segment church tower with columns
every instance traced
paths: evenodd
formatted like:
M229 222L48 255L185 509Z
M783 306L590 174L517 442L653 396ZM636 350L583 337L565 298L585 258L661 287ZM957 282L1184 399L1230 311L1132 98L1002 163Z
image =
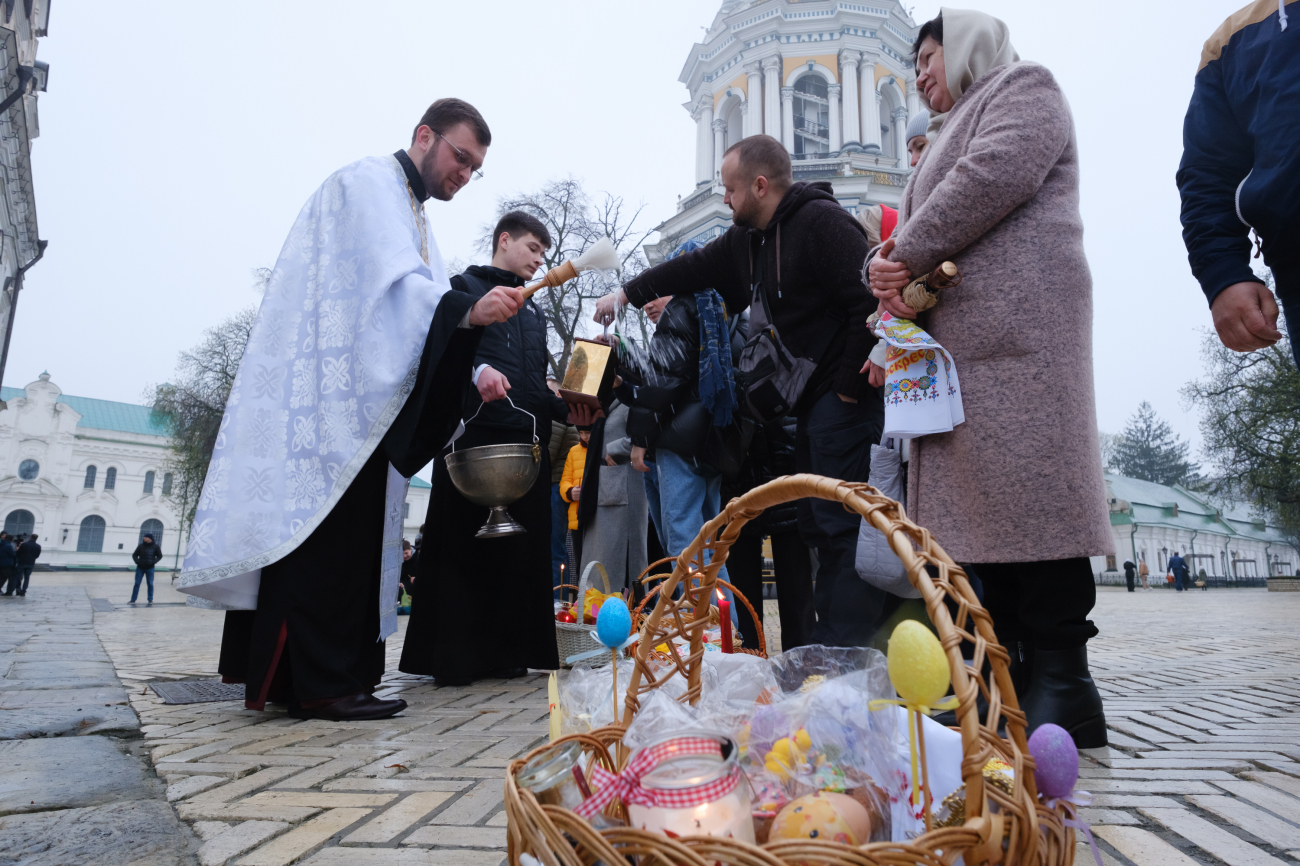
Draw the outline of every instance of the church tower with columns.
M904 135L909 116L921 109L910 52L918 27L898 0L725 0L702 42L693 46L679 78L691 93L685 105L697 126L694 189L677 203L677 213L659 226L660 242L645 247L651 263L656 263L687 239L711 240L732 225L719 177L723 151L746 136L763 133L780 139L791 154L795 180L829 181L840 204L856 215L863 206L881 203L897 208L909 171Z

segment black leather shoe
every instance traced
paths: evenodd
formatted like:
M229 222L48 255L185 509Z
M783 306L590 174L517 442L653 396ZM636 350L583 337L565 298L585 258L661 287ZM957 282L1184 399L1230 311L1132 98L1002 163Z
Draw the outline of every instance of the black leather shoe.
M342 698L327 705L309 708L298 706L291 707L288 715L300 719L317 719L334 721L375 720L389 718L406 709L409 704L403 699L381 700L367 694L357 694Z
M1089 671L1086 646L1063 650L1035 649L1030 682L1020 705L1027 715L1027 732L1031 733L1044 722L1057 724L1069 732L1078 749L1100 748L1108 744L1102 699Z

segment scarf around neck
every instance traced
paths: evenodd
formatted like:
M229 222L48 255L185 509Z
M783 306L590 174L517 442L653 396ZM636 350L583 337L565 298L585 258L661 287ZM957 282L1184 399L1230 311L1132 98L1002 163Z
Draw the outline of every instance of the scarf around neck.
M947 87L955 104L970 86L994 68L1019 61L1019 57L1011 43L1007 25L999 19L980 11L942 7L941 11L944 35L943 48ZM922 100L930 110L931 116L927 129L927 139L934 142L949 112L936 113L922 94Z

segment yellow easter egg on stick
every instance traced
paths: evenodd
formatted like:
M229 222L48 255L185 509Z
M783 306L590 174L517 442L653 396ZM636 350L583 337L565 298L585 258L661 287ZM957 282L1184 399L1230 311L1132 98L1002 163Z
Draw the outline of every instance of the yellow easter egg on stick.
M891 681L898 694L909 704L932 707L942 700L950 687L950 668L940 643L931 631L915 620L904 620L896 626L888 642L888 669Z

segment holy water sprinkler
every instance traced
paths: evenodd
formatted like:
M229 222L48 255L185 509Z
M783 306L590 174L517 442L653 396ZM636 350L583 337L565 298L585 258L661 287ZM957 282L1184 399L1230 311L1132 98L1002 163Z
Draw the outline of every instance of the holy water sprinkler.
M610 239L602 238L575 259L571 259L552 269L539 281L524 288L522 294L526 299L544 287L556 288L575 278L581 273L593 270L614 271L620 270L620 263L618 253Z

